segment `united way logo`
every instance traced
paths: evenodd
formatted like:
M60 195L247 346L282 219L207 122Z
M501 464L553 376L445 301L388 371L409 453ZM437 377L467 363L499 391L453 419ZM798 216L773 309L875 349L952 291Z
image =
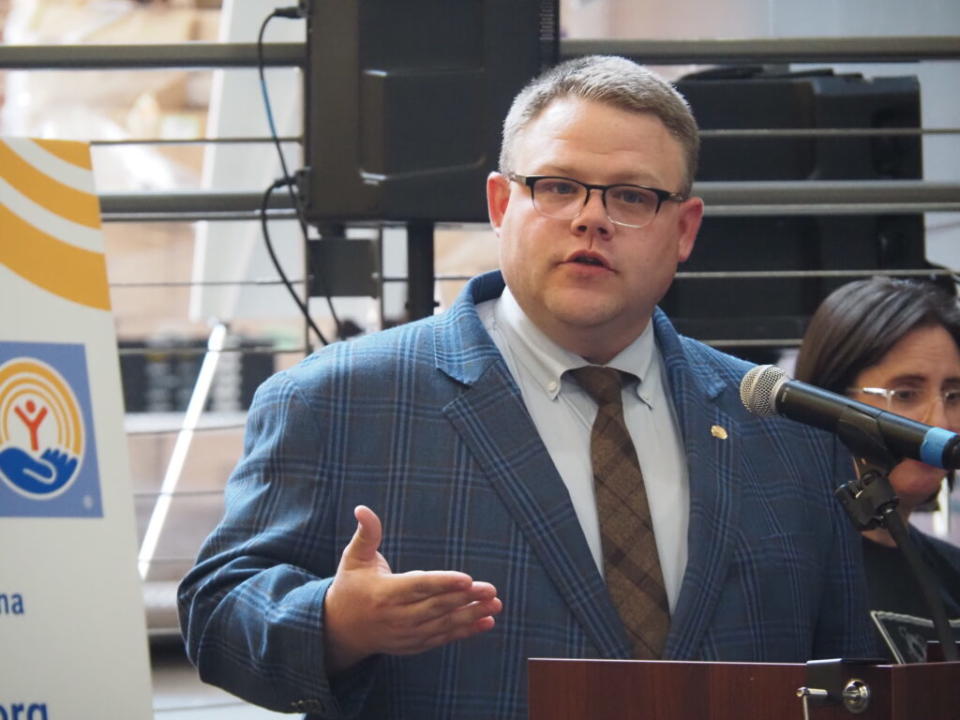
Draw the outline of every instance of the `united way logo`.
M83 346L63 344L0 343L0 516L90 517L102 515L89 395L89 385Z

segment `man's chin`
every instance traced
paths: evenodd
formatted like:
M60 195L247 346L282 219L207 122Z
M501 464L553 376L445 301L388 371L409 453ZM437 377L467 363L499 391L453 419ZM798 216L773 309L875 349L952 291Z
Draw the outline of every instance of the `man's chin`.
M617 304L581 294L569 294L549 304L549 310L556 320L571 327L586 329L604 327L616 321L623 311Z

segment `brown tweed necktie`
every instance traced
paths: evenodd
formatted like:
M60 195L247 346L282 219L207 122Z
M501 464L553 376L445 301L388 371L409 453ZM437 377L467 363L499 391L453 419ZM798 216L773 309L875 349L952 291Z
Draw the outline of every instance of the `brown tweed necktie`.
M661 657L670 622L669 610L643 478L635 449L624 421L621 392L623 375L612 367L588 366L570 371L578 383L599 405L591 433L591 457L602 546L605 578L608 590L633 643L635 659L655 659Z

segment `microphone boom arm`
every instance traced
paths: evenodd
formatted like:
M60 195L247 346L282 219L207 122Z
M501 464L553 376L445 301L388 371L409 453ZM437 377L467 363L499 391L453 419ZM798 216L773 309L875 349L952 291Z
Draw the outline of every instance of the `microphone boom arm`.
M771 365L757 365L745 374L740 384L740 397L747 410L762 417L778 414L795 421L835 433L854 456L857 472L855 478L836 490L835 494L860 532L880 526L886 528L903 555L926 601L946 660L958 660L957 651L936 581L911 540L905 522L897 510L898 500L889 482L889 473L905 458L912 458L947 469L960 468L960 436L945 429L926 425L835 394L818 387L790 379L782 369Z
M880 526L887 529L906 561L925 599L946 661L957 661L958 655L952 632L936 580L920 555L909 535L906 524L897 511L899 501L889 481L889 473L904 458L895 456L889 447L879 427L880 417L864 413L852 408L846 408L840 416L834 432L854 456L857 471L856 478L837 488L835 494L856 527L860 532Z

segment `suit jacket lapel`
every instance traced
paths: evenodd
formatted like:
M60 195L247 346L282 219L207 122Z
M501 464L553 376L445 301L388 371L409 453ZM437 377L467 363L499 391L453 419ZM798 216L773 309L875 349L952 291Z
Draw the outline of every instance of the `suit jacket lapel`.
M527 412L518 389L498 351L475 314L474 303L499 295L503 286L498 274L482 276L471 283L445 322L438 323L435 337L438 369L465 385L464 391L443 410L472 453L512 517L592 643L603 657L630 657L625 632L588 548L568 493Z
M735 480L740 462L740 442L735 421L724 406L720 396L724 386L720 378L702 371L702 365L695 374L675 331L664 315L658 311L655 319L658 345L665 360L673 400L685 447L690 491L690 513L688 535L688 561L664 654L665 658L697 658L702 656L702 640L721 592L732 556L733 534L739 515L739 498Z

